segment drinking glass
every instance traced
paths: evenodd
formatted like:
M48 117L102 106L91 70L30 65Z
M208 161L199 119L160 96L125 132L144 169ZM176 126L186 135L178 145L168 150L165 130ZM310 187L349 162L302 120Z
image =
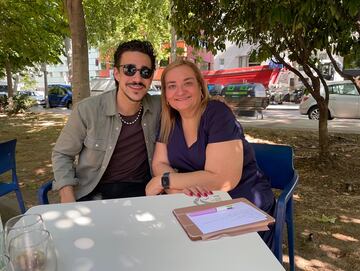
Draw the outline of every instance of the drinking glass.
M15 271L57 271L57 260L53 242L50 233L46 230L42 230L36 229L34 230L26 231L12 238L9 244L9 249L10 259L14 267Z
M26 214L22 215L16 216L8 220L5 224L4 234L5 242L5 253L8 253L8 247L10 242L12 238L26 231L37 229L45 229L45 226L42 219L41 215L37 214Z
M10 261L9 257L5 255L0 255L0 271L14 271L12 263Z

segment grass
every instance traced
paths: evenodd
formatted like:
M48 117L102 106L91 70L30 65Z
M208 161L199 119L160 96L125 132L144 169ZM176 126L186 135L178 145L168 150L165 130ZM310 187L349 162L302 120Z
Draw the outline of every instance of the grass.
M294 148L295 158L295 168L299 171L300 180L294 196L295 204L295 230L296 264L297 270L309 271L318 270L340 271L355 270L360 270L360 182L359 178L360 166L360 135L340 134L330 134L332 164L328 165L320 164L317 160L318 145L317 140L317 132L261 129L254 129L246 128L246 134L249 141L254 141L281 144L289 144ZM29 113L9 118L4 115L0 115L0 141L17 138L17 171L27 207L37 204L36 191L41 184L52 178L51 159L51 151L60 132L66 121L66 116L46 113ZM0 176L0 181L5 179Z

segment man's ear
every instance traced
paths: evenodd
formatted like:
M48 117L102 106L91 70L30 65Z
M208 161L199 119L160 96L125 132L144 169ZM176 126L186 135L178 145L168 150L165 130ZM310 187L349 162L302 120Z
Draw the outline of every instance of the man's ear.
M114 77L119 83L120 79L119 81L120 73L120 72L118 68L116 67L114 67L113 74L114 72Z

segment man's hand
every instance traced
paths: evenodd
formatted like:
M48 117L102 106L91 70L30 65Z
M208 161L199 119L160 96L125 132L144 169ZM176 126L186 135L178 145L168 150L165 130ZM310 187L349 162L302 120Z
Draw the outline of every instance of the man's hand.
M157 195L163 192L164 189L163 188L161 184L161 176L156 176L151 179L147 185L145 191L147 196L156 195Z
M61 203L67 203L74 202L76 201L74 193L73 186L64 186L59 190L60 200Z

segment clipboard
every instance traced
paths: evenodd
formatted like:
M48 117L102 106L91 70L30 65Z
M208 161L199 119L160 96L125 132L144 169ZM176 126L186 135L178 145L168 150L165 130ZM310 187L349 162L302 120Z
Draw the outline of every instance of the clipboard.
M204 240L217 239L226 236L234 236L251 232L265 231L269 230L268 225L274 223L275 219L257 207L245 198L239 198L235 199L229 200L198 206L193 206L175 209L174 208L173 213L191 240ZM224 229L202 233L201 226L197 225L190 217L201 215L204 216L211 214L214 209L218 210L220 209L226 211L227 206L241 206L246 207L249 211L253 210L257 214L262 216L261 220L255 222L243 224L238 226L224 228Z

